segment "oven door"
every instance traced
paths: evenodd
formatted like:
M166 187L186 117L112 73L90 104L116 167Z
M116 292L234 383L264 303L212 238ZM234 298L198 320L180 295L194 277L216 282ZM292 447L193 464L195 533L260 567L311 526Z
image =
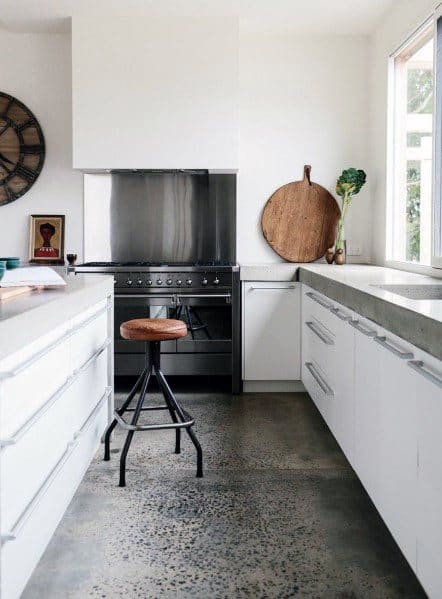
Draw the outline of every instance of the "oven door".
M187 336L177 340L177 353L232 353L232 310L230 293L202 294L184 294L176 294L175 318L185 321L188 329Z
M145 354L145 342L142 342L123 339L120 334L120 327L121 323L129 320L143 318L175 318L176 308L176 298L174 294L115 294L114 310L115 338L115 354L127 353L134 354L138 353ZM161 349L162 353L176 353L177 349L175 340L161 342Z

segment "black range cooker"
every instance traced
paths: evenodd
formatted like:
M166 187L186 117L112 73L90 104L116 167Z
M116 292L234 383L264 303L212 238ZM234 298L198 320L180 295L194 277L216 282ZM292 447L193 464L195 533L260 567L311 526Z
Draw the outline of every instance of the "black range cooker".
M89 262L69 268L70 272L81 273L110 274L115 278L115 375L137 375L142 371L145 359L144 343L124 340L119 334L120 322L137 318L178 318L186 323L188 330L187 337L162 343L162 368L167 375L222 375L231 377L233 393L239 393L241 386L241 355L240 282L238 265L226 262L194 263L181 262L165 263L142 262Z

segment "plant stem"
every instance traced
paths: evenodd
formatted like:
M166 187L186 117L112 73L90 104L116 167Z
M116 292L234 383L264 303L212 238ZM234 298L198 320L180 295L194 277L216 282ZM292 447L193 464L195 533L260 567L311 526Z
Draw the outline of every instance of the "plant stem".
M343 249L344 245L344 226L347 210L351 200L351 196L346 194L343 196L342 203L341 217L338 226L338 230L335 248L336 250Z

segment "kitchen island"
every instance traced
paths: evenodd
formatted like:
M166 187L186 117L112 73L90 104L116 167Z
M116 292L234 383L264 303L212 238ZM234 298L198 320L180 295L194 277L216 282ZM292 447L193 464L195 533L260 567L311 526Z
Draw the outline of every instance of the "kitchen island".
M33 292L10 300L0 305L0 510L1 554L0 577L1 596L13 599L19 596L55 530L96 451L113 409L113 281L111 277L78 277L68 277L66 287Z

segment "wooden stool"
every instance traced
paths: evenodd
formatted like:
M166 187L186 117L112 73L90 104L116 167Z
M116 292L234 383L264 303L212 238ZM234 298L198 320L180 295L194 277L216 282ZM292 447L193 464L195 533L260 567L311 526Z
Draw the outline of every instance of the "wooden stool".
M142 431L172 429L176 429L175 448L175 453L180 454L181 429L185 428L197 451L197 477L203 477L202 449L192 429L195 420L181 407L170 388L160 367L160 345L161 341L178 339L187 335L187 326L183 321L172 319L136 319L122 323L120 327L120 335L127 340L146 341L146 366L122 406L114 412L115 419L110 423L105 434L105 447L104 460L110 460L110 436L116 425L120 424L128 432L120 459L120 474L119 487L125 487L126 459L135 431ZM150 407L143 407L144 402L150 379L154 373L167 405ZM142 411L168 409L173 423L138 425L138 420ZM134 412L130 424L122 417L125 412ZM139 397L135 408L128 407L139 390Z

